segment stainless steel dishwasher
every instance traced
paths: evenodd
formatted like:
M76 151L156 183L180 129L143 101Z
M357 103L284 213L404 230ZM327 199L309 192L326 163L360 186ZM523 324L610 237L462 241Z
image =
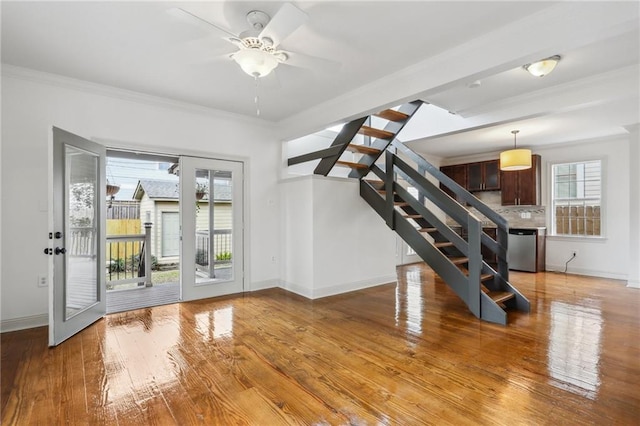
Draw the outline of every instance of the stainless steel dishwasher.
M526 229L516 229L509 229L508 241L507 260L509 269L531 272L536 272L536 247L537 234L536 230Z

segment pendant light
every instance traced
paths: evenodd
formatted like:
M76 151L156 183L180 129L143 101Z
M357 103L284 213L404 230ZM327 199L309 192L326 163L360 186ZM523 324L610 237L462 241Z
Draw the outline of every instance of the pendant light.
M531 158L531 150L527 149L517 149L516 140L516 136L519 130L512 130L511 132L514 136L514 149L501 152L500 157L500 169L504 171L515 171L528 169L532 167Z

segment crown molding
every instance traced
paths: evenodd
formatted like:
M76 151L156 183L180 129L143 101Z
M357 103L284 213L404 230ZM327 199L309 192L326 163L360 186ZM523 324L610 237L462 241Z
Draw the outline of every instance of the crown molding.
M277 127L275 123L263 119L250 117L226 111L152 95L92 82L72 78L60 75L2 63L0 71L2 77L6 77L78 91L156 107L160 107L190 113L242 122L255 126L266 127L272 129Z

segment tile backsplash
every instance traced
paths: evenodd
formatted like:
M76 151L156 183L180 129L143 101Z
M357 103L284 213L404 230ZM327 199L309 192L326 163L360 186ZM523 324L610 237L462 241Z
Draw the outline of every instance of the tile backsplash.
M545 206L501 206L501 193L498 191L484 191L473 194L479 199L505 218L508 222L510 227L542 227L546 226L546 215ZM470 211L482 221L488 220L474 208L468 207Z

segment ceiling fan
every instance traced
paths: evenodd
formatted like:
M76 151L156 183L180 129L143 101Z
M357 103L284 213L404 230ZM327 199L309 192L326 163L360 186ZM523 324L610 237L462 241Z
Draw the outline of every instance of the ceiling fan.
M168 11L173 15L199 25L205 24L209 29L213 28L227 35L224 39L236 46L239 50L229 55L242 69L246 73L256 79L266 76L280 64L290 60L290 53L278 49L281 42L307 21L309 15L290 3L284 3L272 18L265 12L258 10L252 10L247 13L246 18L250 28L237 35L232 32L193 13L182 8L174 8Z

